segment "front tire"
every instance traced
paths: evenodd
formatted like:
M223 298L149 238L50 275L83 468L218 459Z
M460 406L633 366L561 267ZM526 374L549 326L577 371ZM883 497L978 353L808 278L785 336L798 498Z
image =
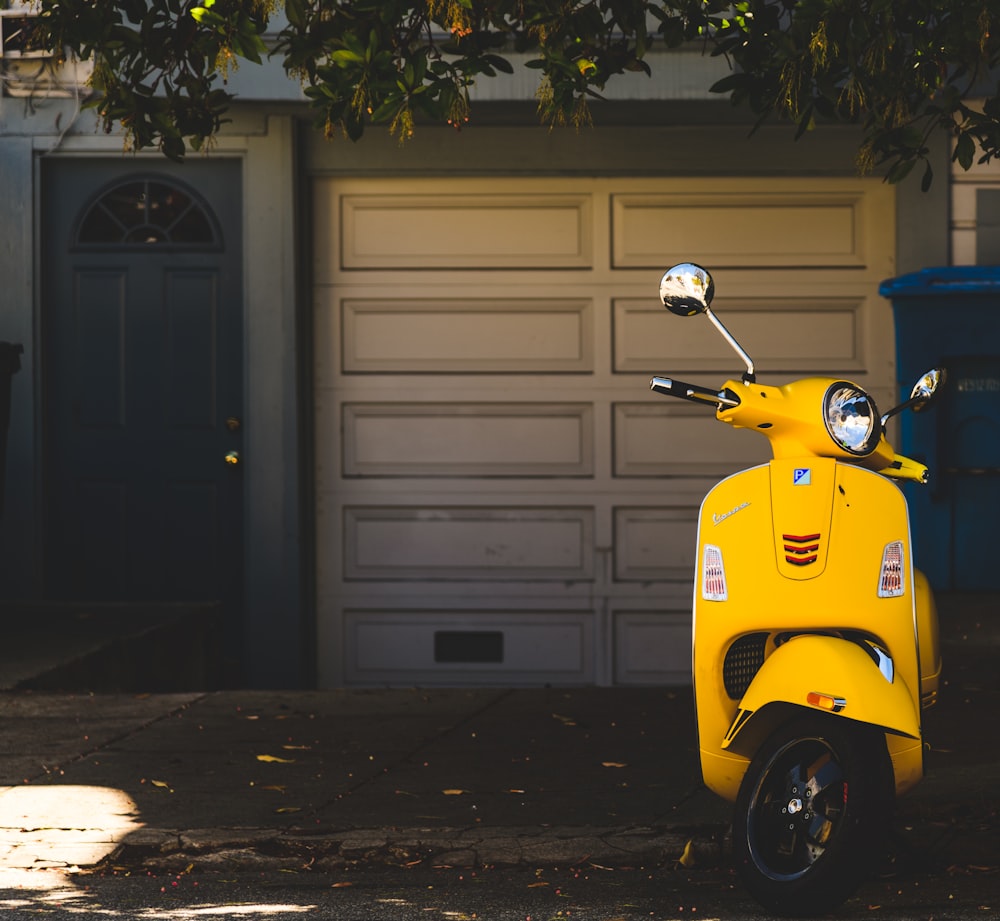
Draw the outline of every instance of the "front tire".
M765 741L746 772L736 801L733 836L736 870L746 888L764 907L777 914L810 915L827 912L849 897L867 874L883 846L894 799L891 769L883 734L868 726L833 716L809 715L785 723Z

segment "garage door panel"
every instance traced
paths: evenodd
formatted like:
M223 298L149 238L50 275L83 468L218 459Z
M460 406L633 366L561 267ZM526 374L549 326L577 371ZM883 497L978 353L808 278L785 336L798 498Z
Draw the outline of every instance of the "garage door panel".
M454 269L529 268L585 268L592 264L591 195L451 194L436 195L349 195L342 198L341 266L346 270L450 268Z
M356 682L418 684L433 681L437 683L556 683L573 684L593 682L593 613L589 611L513 610L496 609L441 612L402 610L349 610L344 611L345 639L348 652L348 678Z
M593 308L590 299L543 299L528 297L504 299L353 299L343 302L343 368L346 373L457 373L585 373L593 370Z
M723 320L728 329L754 359L757 368L772 373L842 374L848 372L862 373L866 370L865 349L863 337L865 298L861 295L852 297L759 298L717 297L712 308ZM646 372L655 367L669 374L712 371L730 376L742 370L738 358L713 327L703 320L669 317L649 299L616 299L614 306L615 338L615 372Z
M616 403L614 407L614 469L616 477L695 477L718 478L739 469L770 460L770 446L763 436L754 437L755 433L736 430L719 424L711 408L693 404L679 403L665 396L660 404Z
M773 267L812 266L858 268L867 265L862 194L853 190L840 193L779 192L676 192L666 195L615 195L613 204L615 268L665 268L664 254L684 254L671 261L693 261L713 267Z
M621 685L654 684L688 684L691 678L691 651L692 635L690 610L615 611L613 615L614 661L614 682Z
M593 408L591 404L496 403L402 404L344 404L343 413L344 476L351 477L525 477L544 476L589 477L594 471Z
M767 439L719 424L710 408L649 393L648 377L660 373L714 388L742 373L742 363L705 320L667 316L655 297L661 272L676 261L697 260L714 272L717 312L755 359L759 380L777 384L804 374L847 375L878 396L895 388L891 354L891 312L877 295L877 281L892 274L894 192L879 181L844 177L513 177L509 176L357 177L330 174L314 180L314 369L318 672L322 684L671 684L690 680L690 612L698 507L715 479L770 458Z
M347 580L436 579L463 580L491 579L534 580L590 580L593 576L593 546L594 510L586 508L445 507L378 507L344 508L345 550L344 570Z
M615 579L619 582L643 582L660 581L690 583L695 569L696 556L695 551L698 505L683 507L618 507L614 511L615 557Z

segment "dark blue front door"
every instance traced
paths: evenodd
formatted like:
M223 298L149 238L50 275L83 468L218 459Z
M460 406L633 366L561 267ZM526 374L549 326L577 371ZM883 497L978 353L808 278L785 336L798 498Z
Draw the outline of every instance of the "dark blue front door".
M180 167L162 161L47 161L44 171L43 367L45 391L45 580L49 597L97 601L236 601L242 579L242 332L240 172L237 161L209 160Z

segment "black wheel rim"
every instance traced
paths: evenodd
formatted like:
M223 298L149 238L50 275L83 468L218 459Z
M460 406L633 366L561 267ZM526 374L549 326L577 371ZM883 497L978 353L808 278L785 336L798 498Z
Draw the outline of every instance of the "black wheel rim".
M747 821L747 842L750 855L760 872L775 880L791 880L806 874L823 856L835 839L846 819L848 799L848 781L841 759L827 741L809 738L795 740L778 750L762 773L748 808Z

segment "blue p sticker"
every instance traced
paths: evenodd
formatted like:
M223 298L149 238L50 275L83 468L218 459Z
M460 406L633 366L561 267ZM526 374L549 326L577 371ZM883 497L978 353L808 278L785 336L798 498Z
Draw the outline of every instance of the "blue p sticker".
M811 485L811 468L795 468L793 472L793 485Z

